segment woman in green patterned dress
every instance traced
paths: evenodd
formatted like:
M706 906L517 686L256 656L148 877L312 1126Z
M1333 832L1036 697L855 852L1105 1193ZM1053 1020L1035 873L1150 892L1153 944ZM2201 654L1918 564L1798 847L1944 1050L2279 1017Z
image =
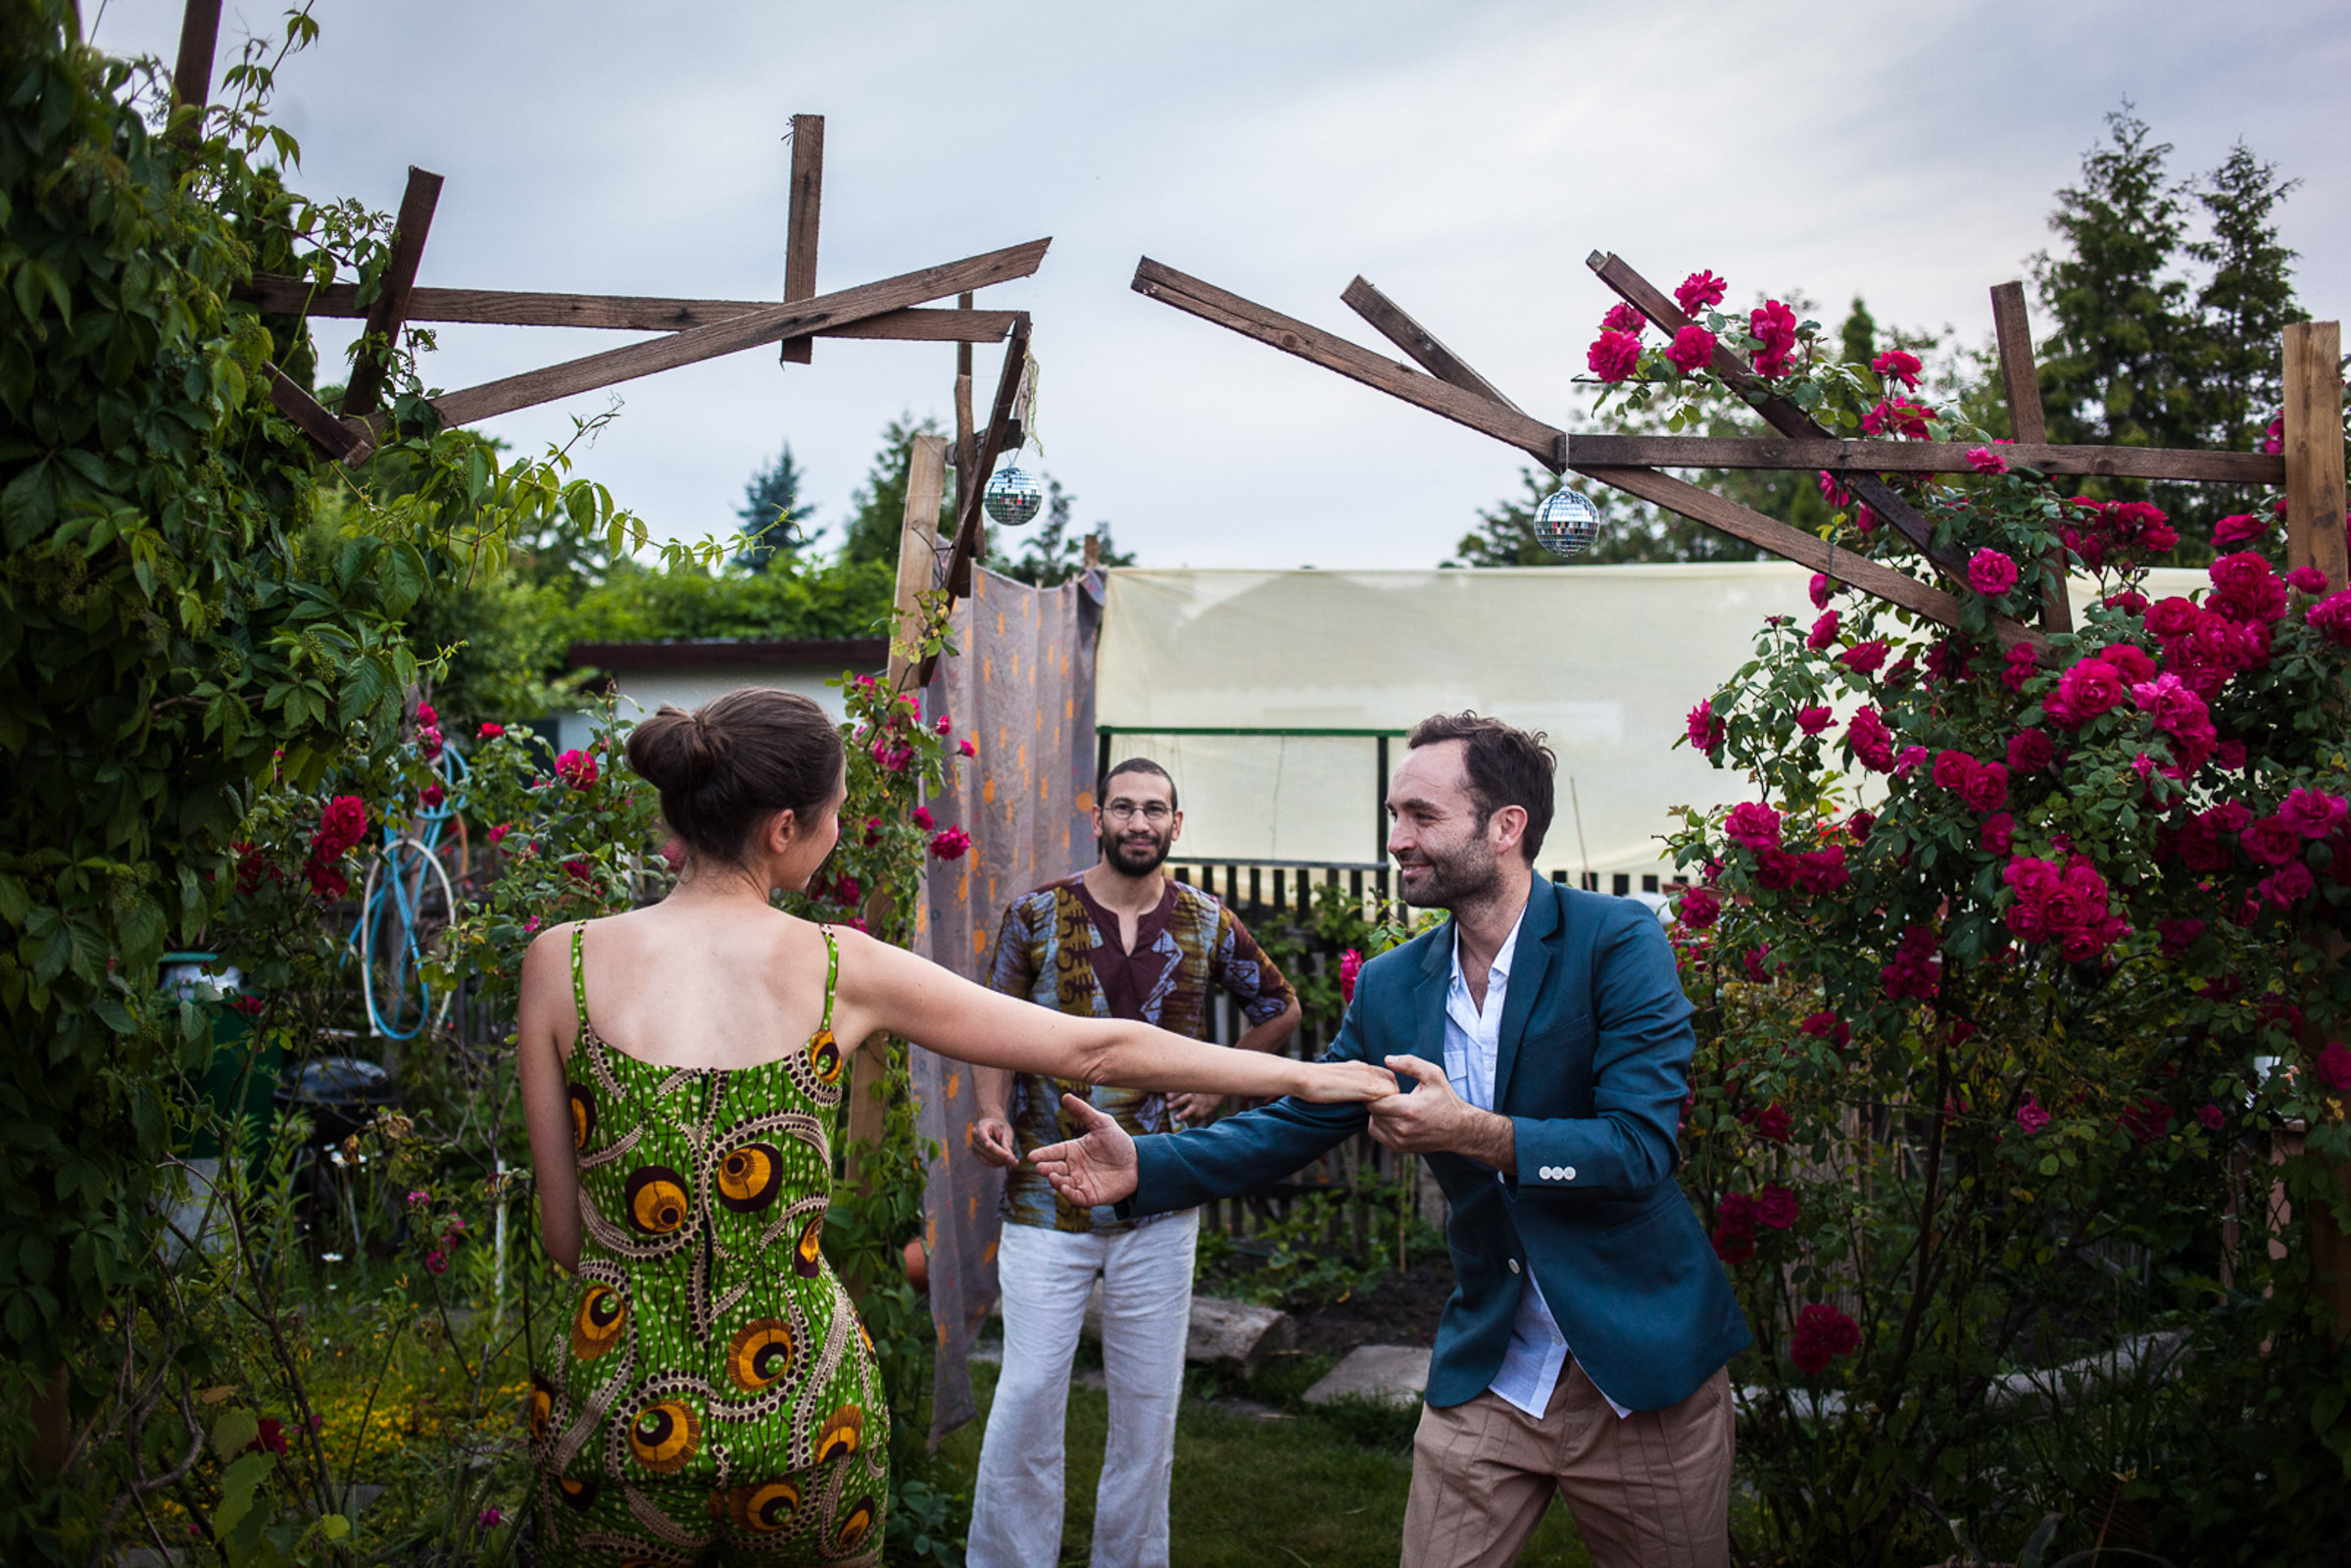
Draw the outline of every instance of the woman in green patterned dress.
M846 771L840 735L816 704L791 693L744 689L688 713L666 707L631 733L628 763L660 790L663 813L688 855L675 890L659 906L545 932L523 965L518 1061L546 1247L576 1280L532 1385L529 1413L542 1564L857 1563L877 1560L887 1490L887 1405L869 1341L820 1250L835 1126L856 1043L888 1032L976 1064L1157 1090L1363 1102L1396 1092L1393 1076L1365 1064L1309 1064L1208 1045L1130 1022L1075 1018L992 992L857 932L819 927L772 908L771 888L804 889L835 844Z

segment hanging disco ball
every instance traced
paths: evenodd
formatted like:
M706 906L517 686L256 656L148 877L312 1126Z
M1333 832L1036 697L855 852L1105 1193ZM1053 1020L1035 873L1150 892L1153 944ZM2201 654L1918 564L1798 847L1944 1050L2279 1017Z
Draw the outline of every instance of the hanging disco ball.
M984 488L983 503L990 516L999 524L1005 527L1020 527L1033 520L1042 507L1045 493L1035 478L1014 465L997 472Z
M1535 512L1534 525L1538 540L1547 551L1564 558L1578 555L1592 543L1598 531L1599 514L1593 503L1576 490L1562 489L1545 498Z

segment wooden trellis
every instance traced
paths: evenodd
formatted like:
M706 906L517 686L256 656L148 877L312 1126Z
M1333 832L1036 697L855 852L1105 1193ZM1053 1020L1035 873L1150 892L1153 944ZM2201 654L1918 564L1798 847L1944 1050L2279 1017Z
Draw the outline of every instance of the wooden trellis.
M1963 601L1918 576L1853 553L1663 471L1674 467L1823 470L1833 474L1906 539L1934 571L1965 583L1965 559L1934 545L1933 524L1886 481L1884 474L1971 472L1963 444L1837 437L1774 392L1739 354L1718 343L1711 368L1780 434L1776 439L1571 434L1532 417L1366 280L1357 276L1340 297L1421 367L1417 370L1146 258L1133 275L1134 290L1347 376L1516 447L1555 473L1582 473L1937 622L1956 626ZM2000 448L2010 463L2050 473L2282 486L2288 497L2289 565L2318 565L2335 590L2346 585L2339 322L2300 323L2285 330L2284 455L2047 443L2020 283L1991 290L2003 376L2017 440ZM1690 319L1666 296L1617 256L1594 253L1587 263L1606 285L1671 337ZM2043 567L2041 631L2071 629L2060 560ZM2041 632L2006 617L1994 618L2002 644L2038 639Z

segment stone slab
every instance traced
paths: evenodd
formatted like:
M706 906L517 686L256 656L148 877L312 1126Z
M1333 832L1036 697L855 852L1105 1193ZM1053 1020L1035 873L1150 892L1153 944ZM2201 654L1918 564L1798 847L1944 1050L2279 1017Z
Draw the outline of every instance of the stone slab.
M1219 1365L1245 1376L1254 1372L1265 1357L1296 1348L1296 1321L1279 1309L1224 1298L1195 1295L1192 1298L1185 1358L1191 1363ZM1102 1290L1098 1281L1086 1307L1082 1331L1086 1338L1101 1341Z
M1426 1347L1364 1345L1350 1351L1301 1396L1306 1402L1320 1404L1350 1396L1402 1406L1418 1402L1426 1389L1433 1352Z

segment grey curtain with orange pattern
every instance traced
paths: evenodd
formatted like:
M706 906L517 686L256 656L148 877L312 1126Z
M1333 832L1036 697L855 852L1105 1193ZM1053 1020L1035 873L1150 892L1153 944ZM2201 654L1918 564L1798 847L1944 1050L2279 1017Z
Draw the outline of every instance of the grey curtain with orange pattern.
M927 804L940 826L962 825L973 842L960 860L928 860L915 951L965 977L985 983L1003 910L1011 898L1085 867L1096 855L1089 818L1096 785L1095 653L1103 594L1099 570L1057 589L1038 589L975 568L972 595L953 612L955 657L941 660L924 699L927 715L950 717L955 735L972 739L977 756L960 760L944 793ZM998 1297L996 1268L1002 1173L975 1158L967 1141L975 1103L969 1067L915 1047L910 1053L918 1134L942 1147L927 1175L925 1201L930 1299L938 1342L931 1445L977 1414L968 1369L969 1345Z

